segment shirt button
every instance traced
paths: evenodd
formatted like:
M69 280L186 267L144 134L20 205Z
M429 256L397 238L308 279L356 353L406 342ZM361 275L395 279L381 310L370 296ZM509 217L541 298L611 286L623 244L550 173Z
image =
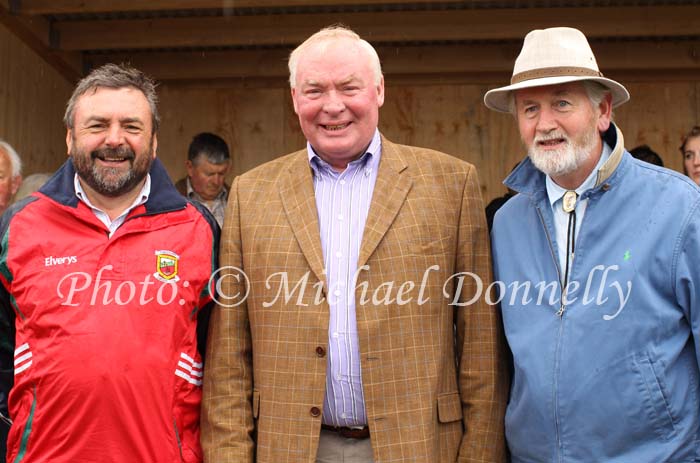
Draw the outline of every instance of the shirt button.
M333 338L337 338L339 337L339 333L337 332L333 332L332 335Z
M336 257L338 258L342 258L342 252L338 251L336 253Z
M342 221L343 219L343 215L341 214L340 213L337 217L337 219Z
M347 184L346 183L346 181L344 180L340 180L340 184L343 185Z
M324 348L320 346L319 345L316 349L316 353L318 357L324 357L326 354L326 352Z
M344 413L341 413L341 418L346 419L347 417L348 416Z
M337 381L341 381L341 379L342 379L340 374L337 374L335 377L335 378ZM344 419L344 416L343 417Z
M310 411L310 415L314 417L316 417L320 416L321 412L319 408L317 407L311 407Z
M334 292L335 297L336 296L340 296L341 295L341 291L338 289L337 288Z

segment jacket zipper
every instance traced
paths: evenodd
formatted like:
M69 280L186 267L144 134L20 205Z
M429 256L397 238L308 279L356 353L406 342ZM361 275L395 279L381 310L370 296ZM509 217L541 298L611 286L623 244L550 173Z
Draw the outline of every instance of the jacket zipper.
M564 286L567 282L561 283L561 271L559 267L558 261L555 255L550 234L547 228L540 208L536 207L537 212L544 230L546 236L550 251L560 284L560 295L561 293L560 307L556 314L559 319L559 328L557 338L557 342L555 354L554 377L554 401L555 427L557 447L557 459L560 463L562 459L561 452L562 448L559 425L558 395L557 397L560 357L560 351L563 326L563 316L566 308L564 302Z

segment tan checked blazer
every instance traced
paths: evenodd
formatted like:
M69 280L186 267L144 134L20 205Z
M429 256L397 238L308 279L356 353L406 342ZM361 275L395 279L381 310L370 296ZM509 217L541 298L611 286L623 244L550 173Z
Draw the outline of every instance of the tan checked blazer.
M356 309L365 402L375 462L499 462L504 460L503 418L507 391L501 331L496 309L480 300L464 309L451 306L457 280L448 278L456 272L469 272L482 278L484 288L490 284L490 258L484 213L475 169L472 165L436 151L399 145L382 138L382 157L364 234L358 267L370 266L359 274L356 293ZM306 149L267 163L235 179L231 190L221 244L221 265L243 268L250 282L247 301L234 307L219 306L212 315L204 380L202 438L206 462L314 463L318 444L326 378L329 308L325 300L323 260L311 170ZM247 289L233 275L220 279L228 306ZM461 300L473 299L478 289L474 277L464 277ZM279 272L286 272L290 297L285 301ZM404 289L397 304L398 288Z

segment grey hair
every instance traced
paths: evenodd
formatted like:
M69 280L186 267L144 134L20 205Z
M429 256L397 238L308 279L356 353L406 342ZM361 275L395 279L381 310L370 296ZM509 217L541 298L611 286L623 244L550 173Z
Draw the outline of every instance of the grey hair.
M16 177L21 175L22 165L21 159L15 149L8 143L0 139L0 149L7 153L12 169L12 177Z
M611 94L611 90L598 82L590 80L583 80L581 82L592 106L594 108L598 107L605 97L609 94ZM517 116L515 101L515 92L511 91L509 95L508 110L513 116Z
M130 87L141 91L147 99L151 110L152 122L152 133L157 132L160 122L160 118L157 107L158 100L155 89L156 83L139 70L128 65L109 63L93 70L77 84L67 104L64 116L64 124L71 131L74 127L74 120L75 106L79 97L92 90L93 92L100 88L120 89Z
M356 33L342 24L338 24L324 28L312 35L291 52L288 62L290 87L295 89L296 83L296 79L297 65L301 54L313 45L327 46L332 40L345 38L356 41L360 47L366 51L369 55L374 76L375 85L379 85L381 81L382 75L381 65L379 57L375 49L370 43L363 39Z

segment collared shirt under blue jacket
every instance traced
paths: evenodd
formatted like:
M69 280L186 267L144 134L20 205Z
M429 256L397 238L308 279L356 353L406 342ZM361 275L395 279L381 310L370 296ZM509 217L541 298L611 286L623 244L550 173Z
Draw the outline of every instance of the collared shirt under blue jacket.
M622 134L613 124L602 138L613 148L610 158L600 169L595 186L581 196L589 202L576 241L576 250L570 279L579 286L569 290L569 299L561 302L561 289L552 212L545 188L545 176L527 159L506 179L506 185L520 193L505 204L496 215L492 237L495 276L501 287L501 307L506 336L513 356L514 374L506 418L506 433L513 463L647 463L700 461L700 375L700 189L687 178L675 172L634 159L624 150Z

